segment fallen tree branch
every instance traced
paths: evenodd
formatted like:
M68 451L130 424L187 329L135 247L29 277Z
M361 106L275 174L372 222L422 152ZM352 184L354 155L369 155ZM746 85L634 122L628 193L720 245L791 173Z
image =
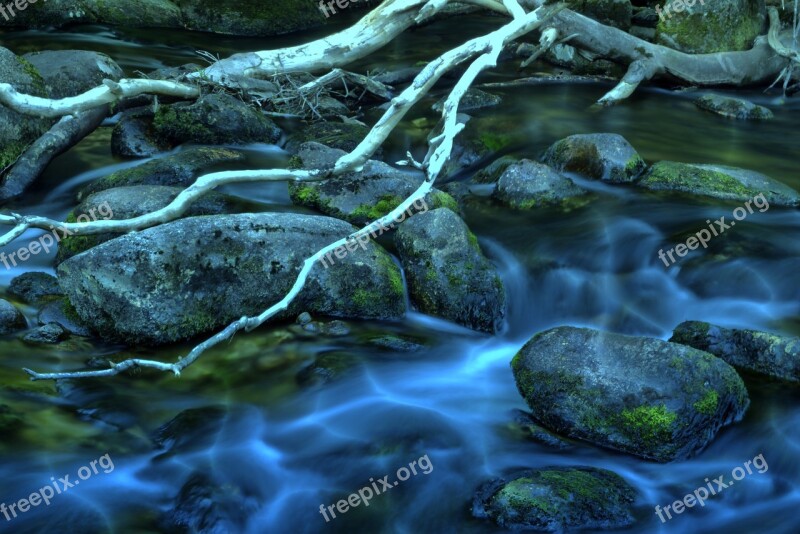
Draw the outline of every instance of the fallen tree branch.
M0 82L0 103L20 113L50 118L55 118L77 113L108 104L124 98L129 98L143 94L154 94L188 99L197 98L200 94L199 87L170 81L142 79L123 79L118 82L104 80L104 85L94 88L76 96L56 100L27 95L20 93L9 84Z
M742 86L766 83L780 73L786 65L788 59L775 53L765 37L758 37L750 50L712 53L708 54L689 54L645 41L616 28L604 25L594 20L564 8L547 25L556 28L561 35L571 35L570 45L622 65L630 65L638 61L643 62L630 69L621 83L601 100L605 99L604 103L616 102L630 95L642 80L658 76L669 76L691 85L704 86ZM524 4L535 6L544 4L542 0L526 0ZM771 29L778 41L779 26L772 24Z
M607 106L615 104L628 97L634 92L641 82L651 79L657 73L658 69L657 65L653 62L648 60L636 60L629 65L628 70L620 82L610 91L603 96L597 103L602 106Z
M57 373L39 373L25 368L32 380L94 377L115 375L134 367L144 367L173 372L177 376L203 353L217 344L230 338L241 330L250 331L286 309L302 290L316 262L329 252L376 229L390 225L393 220L410 208L413 203L430 192L437 177L452 151L453 141L463 128L457 121L457 108L462 98L479 73L485 69L496 65L499 54L507 43L537 28L549 16L539 9L516 19L492 33L472 40L444 54L429 64L406 90L393 100L390 107L372 131L353 152L340 158L335 165L334 170L350 168L358 163L374 144L369 138L373 136L384 139L396 124L395 117L403 114L415 103L419 101L442 75L475 55L480 54L465 71L446 99L442 110L443 122L442 133L430 141L430 147L424 163L426 178L414 192L389 213L350 235L326 246L304 260L303 265L289 292L283 298L256 317L243 317L229 325L225 329L198 345L188 354L173 364L167 364L150 360L126 360L104 370Z
M37 179L54 158L68 150L83 139L100 125L109 113L108 105L98 107L70 116L63 117L21 154L17 161L7 173L0 188L0 202L4 202L19 196Z

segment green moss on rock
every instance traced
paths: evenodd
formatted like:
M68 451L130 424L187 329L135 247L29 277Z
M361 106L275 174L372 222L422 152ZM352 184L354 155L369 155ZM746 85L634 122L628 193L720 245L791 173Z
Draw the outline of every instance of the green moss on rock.
M719 401L719 395L715 390L711 389L705 395L702 399L694 403L694 408L700 413L707 416L713 416L716 412Z
M640 406L631 410L623 410L620 415L623 430L627 432L629 436L641 442L648 447L654 447L672 440L673 426L677 417L675 413L669 410L663 405L656 406Z

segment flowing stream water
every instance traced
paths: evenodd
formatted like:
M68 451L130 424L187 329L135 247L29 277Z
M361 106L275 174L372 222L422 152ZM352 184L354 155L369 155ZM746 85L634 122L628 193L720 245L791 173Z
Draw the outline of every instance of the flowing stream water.
M666 339L679 322L692 319L800 336L800 212L776 207L752 215L713 241L709 250L666 268L656 254L706 226L705 221L729 215L738 204L650 193L626 186L608 186L574 177L597 194L596 201L568 213L553 208L518 213L486 202L471 203L465 218L501 274L509 299L507 326L499 336L487 337L414 312L398 322L350 322L351 334L340 338L283 340L276 332L286 326L266 327L211 350L179 378L151 373L66 384L29 383L20 369L61 370L80 368L88 358L120 352L171 361L192 347L191 343L148 352L78 343L71 352L32 348L15 339L0 340L0 406L25 414L20 431L1 437L0 502L11 503L69 473L108 453L115 466L9 522L0 515L0 532L158 532L158 515L169 510L191 473L204 473L220 487L212 498L246 533L349 532L496 532L500 528L470 515L472 495L482 482L517 469L559 465L589 465L617 471L639 490L633 532L798 532L800 428L799 390L745 375L752 403L743 421L722 430L706 450L691 460L660 465L578 442L559 450L527 439L513 426L514 411L528 409L515 386L509 361L536 331L567 324ZM473 114L511 127L512 155L535 158L555 140L576 133L611 132L623 135L650 164L659 160L722 164L755 169L800 190L796 117L800 104L753 92L745 96L776 111L774 121L736 123L695 109L692 96L646 87L618 107L596 111L588 108L610 85L551 83L496 90L504 103ZM109 53L128 74L195 61L198 47L219 54L278 47L307 40L312 34L270 39L238 39L170 31L111 31L98 26L63 31L0 33L0 41L17 53L49 49L87 49ZM109 150L110 128L102 128L52 164L35 190L13 209L63 218L74 205L74 195L86 182L137 162L115 161ZM449 19L407 34L356 67L363 70L412 66L499 22L497 18ZM766 473L754 472L716 496L662 524L652 509L678 499L761 454L768 464ZM427 454L433 467L326 523L318 508L337 501ZM168 451L154 449L148 436L159 426L189 408L197 408L201 438L177 440ZM411 121L433 116L429 106L444 93L438 92L412 112L386 146L386 162L400 159L411 141L421 157L424 137ZM225 191L279 210L291 208L285 184L226 187ZM308 386L297 375L322 354L349 362L337 380ZM401 354L377 349L365 341L390 332L427 343L425 351ZM275 145L245 147L249 166L285 166L289 155ZM0 272L3 285L24 270L50 270L49 259L39 255L20 267ZM511 67L482 77L486 82L507 81L516 74Z

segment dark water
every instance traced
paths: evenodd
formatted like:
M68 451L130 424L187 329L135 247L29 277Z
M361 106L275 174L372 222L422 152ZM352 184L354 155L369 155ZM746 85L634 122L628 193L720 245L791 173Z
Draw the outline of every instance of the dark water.
M581 182L596 189L597 201L569 213L551 209L519 214L487 203L472 205L466 219L501 272L510 301L507 329L491 339L412 312L401 322L351 324L351 335L333 340L282 338L286 325L264 328L211 350L179 379L154 373L64 385L59 395L51 383L28 383L19 369L25 365L42 371L76 369L91 356L115 353L118 349L77 344L70 350L33 349L13 340L0 341L0 404L25 414L21 431L1 439L0 502L11 503L69 473L74 482L81 467L108 453L115 466L7 523L0 515L0 530L11 532L158 532L157 516L171 508L185 480L198 471L214 479L220 488L210 499L241 521L219 532L495 532L498 528L470 516L471 496L481 482L517 469L557 465L591 465L617 471L638 489L637 522L630 532L797 532L800 471L799 389L746 377L752 404L743 422L723 430L704 452L692 460L661 465L578 443L559 451L521 438L511 427L512 411L526 407L514 384L509 362L520 346L539 330L567 323L667 339L676 323L691 319L800 335L800 214L777 206L754 214L715 240L707 252L694 254L667 270L656 255L706 226L704 220L728 216L737 204L652 194L629 188ZM598 84L552 85L505 89L502 107L476 114L504 127L514 140L514 155L535 157L556 139L575 133L612 132L624 135L648 162L667 160L724 164L755 169L798 189L797 105L753 92L746 96L773 109L777 118L763 123L735 123L694 109L690 94L676 95L655 89L642 89L624 105L597 112L588 107L610 87ZM0 34L3 44L19 53L39 49L84 48L110 53L129 73L193 61L196 47L220 54L294 44L302 38L228 39L176 32L115 32L91 26L68 32ZM109 129L104 127L53 164L37 190L14 209L63 217L81 184L132 163L113 160L108 150ZM410 66L499 19L447 21L409 34L358 67ZM148 434L184 409L224 406L220 432L178 445L173 453L154 452ZM754 472L710 500L662 524L653 512L723 474L730 481L732 470L759 455L768 463L766 473ZM318 510L321 504L330 505L367 485L426 455L433 467L327 523ZM346 353L354 362L339 380L317 387L302 386L296 375L320 355ZM388 145L386 161L398 160L411 142L416 155L424 154L424 135L410 121L427 116L437 93L412 113ZM427 351L402 355L370 348L364 341L387 332L413 336L431 345ZM289 209L285 185L230 187L226 191L265 203L268 209ZM251 146L246 148L250 166L285 165L288 156L276 146ZM188 345L135 354L171 361L192 347ZM25 264L25 269L49 270L47 257L39 256ZM493 83L513 76L511 68L482 79ZM3 284L21 271L1 272Z

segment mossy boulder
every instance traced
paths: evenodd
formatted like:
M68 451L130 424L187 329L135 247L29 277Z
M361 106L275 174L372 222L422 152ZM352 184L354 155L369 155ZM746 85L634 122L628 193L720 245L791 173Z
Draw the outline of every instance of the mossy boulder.
M181 10L186 29L236 35L262 36L283 34L322 25L326 19L316 3L305 0L284 0L280 2L266 2L259 0L244 0L234 3L223 0L174 0Z
M244 315L256 315L284 297L296 279L304 260L326 245L346 236L356 230L353 226L333 218L285 213L262 213L190 217L113 239L61 263L57 270L60 283L79 316L104 338L139 345L156 345L187 339L222 328ZM304 290L279 318L293 317L304 311L329 316L384 319L401 317L405 310L401 273L388 254L371 241L328 266L314 265Z
M49 98L58 99L75 96L101 85L104 79L117 81L124 76L124 72L115 61L105 54L90 51L74 50L59 50L28 53L23 57L32 64L41 75Z
M646 169L646 164L636 151L625 138L618 134L604 133L595 134L581 134L573 135L558 141L549 147L543 157L544 162L558 171L573 172L594 179L615 183L633 182Z
M362 226L387 214L413 193L422 184L424 177L421 173L400 170L380 161L370 160L365 163L362 171L345 173L328 179L323 182L289 183L289 192L291 199L295 204L318 210L323 213ZM332 149L318 143L303 143L297 155L303 168L311 169L325 169L332 168L334 164L345 152L338 149ZM458 206L455 200L448 194L435 189L424 198L424 206L419 202L415 203L414 208L431 209L445 206L458 212Z
M227 167L234 163L243 162L244 156L239 152L227 149L206 147L199 147L184 150L161 158L151 160L136 166L117 171L108 176L92 182L79 193L78 200L82 200L94 193L108 189L125 186L146 185L152 185L175 186L184 188L192 184L197 177L201 174L215 170L223 165Z
M507 167L498 180L493 196L497 200L510 207L523 210L547 206L560 206L566 209L573 209L587 204L592 198L586 190L578 186L571 180L543 164L525 159Z
M800 203L800 193L789 187L767 176L755 171L720 165L700 164L690 164L667 161L661 161L653 165L648 172L637 184L647 189L658 191L671 191L735 201L748 201L762 193L769 205L797 207Z
M223 144L274 143L281 137L281 130L258 109L230 95L222 93L214 93L202 97L196 101L190 103L184 102L161 106L155 114L153 125L154 138L164 144L174 146L189 142L199 144Z
M50 119L39 118L15 112L0 104L0 177L13 165L21 154L37 139L47 130L54 121ZM14 54L10 50L0 47L0 83L8 83L19 92L40 97L47 97L47 89L43 78L36 68L27 60Z
M743 99L726 97L719 95L710 94L700 97L694 101L695 105L701 109L729 118L745 120L764 120L773 118L773 114L769 109Z
M9 295L27 304L38 306L51 299L64 295L56 277L50 274L43 272L31 271L22 274L12 279L7 290Z
M75 222L77 216L90 213L93 208L96 215L97 208L102 205L102 213L97 217L104 220L104 214L111 213L107 218L113 220L122 220L136 217L156 211L164 207L174 200L183 190L182 188L156 185L136 185L107 189L87 196L84 201L68 214L65 222ZM66 236L60 240L56 257L56 264L84 251L121 235L120 233L103 233L86 235ZM212 215L239 212L232 197L211 191L192 204L183 216Z
M61 27L78 24L103 24L127 27L181 28L181 12L174 3L168 0L41 0L35 3L30 3L25 10L15 11L16 15L8 20L0 16L0 26L17 26L29 28Z
M444 318L478 331L494 333L501 328L506 310L505 289L495 268L483 254L476 238L458 215L448 208L440 208L416 215L402 224L395 236L395 241L406 276L412 301L424 313Z
M738 329L729 329L699 321L686 321L676 327L670 341L689 346L711 353L738 369L790 382L800 383L800 338L780 335L756 330Z
M315 142L331 148L350 152L356 148L369 132L370 128L359 124L338 122L315 122L289 135L285 149L291 153L296 154L305 142ZM380 157L380 148L374 156Z
M730 365L706 352L662 340L603 332L586 328L558 327L536 334L517 354L511 363L518 389L531 409L533 417L545 427L557 433L649 459L663 462L690 457L704 448L723 426L739 421L750 403L743 381Z
M625 30L630 29L633 10L630 0L567 0L566 3L568 8L604 24L616 27ZM551 3L557 3L553 1Z
M473 501L473 515L480 518L490 518L503 528L513 530L531 530L553 532L570 532L587 529L602 530L621 528L634 524L633 505L637 491L620 476L609 470L581 466L573 467L551 466L516 473L508 477L487 482L479 488Z
M657 42L683 52L695 54L745 50L751 48L754 40L762 31L765 21L765 7L764 0L707 0L703 3L689 1L693 5L686 7L685 0L668 0L663 7L664 17L657 25ZM676 12L676 6L682 11Z

